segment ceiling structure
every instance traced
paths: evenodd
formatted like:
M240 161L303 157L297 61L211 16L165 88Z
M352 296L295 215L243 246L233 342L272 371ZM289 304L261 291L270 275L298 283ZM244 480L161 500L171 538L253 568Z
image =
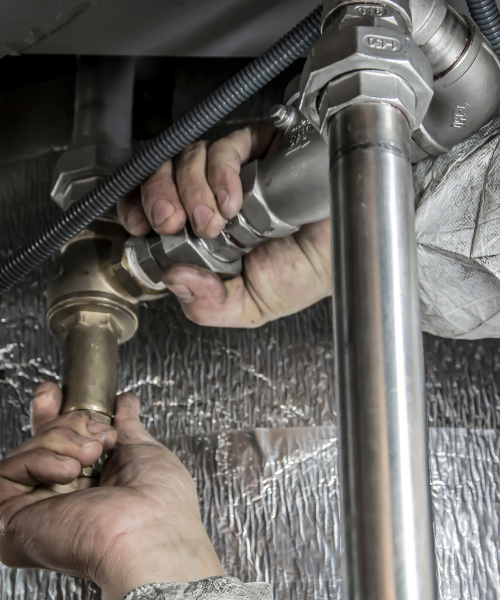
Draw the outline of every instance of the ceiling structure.
M17 0L0 4L0 56L28 53L37 54L80 54L158 56L255 56L261 53L314 8L319 0L80 0ZM449 3L461 12L468 12L464 0L453 0Z

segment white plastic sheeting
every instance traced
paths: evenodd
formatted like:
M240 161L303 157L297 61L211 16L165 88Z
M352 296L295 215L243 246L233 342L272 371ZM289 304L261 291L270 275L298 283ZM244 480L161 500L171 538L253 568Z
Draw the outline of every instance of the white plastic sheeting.
M500 120L496 120L484 127L479 133L441 157L425 160L417 164L414 178L416 209L416 225L421 296L422 324L424 330L440 336L471 339L500 337Z

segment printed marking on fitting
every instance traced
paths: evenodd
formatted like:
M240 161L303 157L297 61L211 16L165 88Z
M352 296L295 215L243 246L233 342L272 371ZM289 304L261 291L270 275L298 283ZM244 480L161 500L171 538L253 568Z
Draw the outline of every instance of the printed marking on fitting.
M360 16L383 16L386 14L386 10L383 6L365 5L358 5L354 7L354 13Z
M368 34L363 37L363 42L370 48L386 51L393 52L398 52L401 50L402 46L401 42L398 39L386 36Z
M466 124L467 119L469 115L470 109L470 104L465 104L463 105L457 105L454 111L451 123L451 127L459 129L463 128Z

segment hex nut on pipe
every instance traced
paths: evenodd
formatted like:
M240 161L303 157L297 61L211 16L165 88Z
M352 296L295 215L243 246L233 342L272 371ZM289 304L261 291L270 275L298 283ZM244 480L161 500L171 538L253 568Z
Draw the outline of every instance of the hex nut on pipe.
M130 155L130 148L118 148L106 145L93 144L69 149L61 155L54 169L51 195L55 202L64 210L94 188L102 180L128 159Z
M401 78L385 71L365 70L350 73L329 83L320 100L319 113L322 124L327 124L334 115L343 109L354 104L377 101L389 104L401 110L409 121L411 129L415 127L415 112L416 100L412 88Z
M301 80L301 93L300 110L318 130L322 130L322 134L326 137L326 130L318 112L316 101L322 91L331 81L352 71L367 70L384 70L400 77L413 89L416 100L416 108L414 122L419 125L427 112L433 93L431 86L432 72L429 63L422 52L405 29L405 25L398 11L390 7L383 7L385 12L382 16L370 15L360 15L357 4L340 8L308 56Z
M208 269L218 274L223 278L230 278L240 274L242 269L242 265L241 258L228 262L219 259L210 253L203 241L196 237L189 227L186 227L177 234L166 236L161 236L155 235L146 238L148 244L152 255L155 259L161 271L176 263L184 263L196 265L203 268ZM136 238L129 241L135 248Z

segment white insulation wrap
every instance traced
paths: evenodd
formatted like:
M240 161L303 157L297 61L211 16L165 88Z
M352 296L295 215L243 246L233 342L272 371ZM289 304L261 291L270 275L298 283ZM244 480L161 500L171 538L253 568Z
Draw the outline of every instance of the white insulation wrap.
M485 126L479 133L441 157L421 161L415 169L414 178L419 270L421 294L422 325L424 330L439 336L473 339L500 337L500 119Z
M120 390L132 390L142 398L142 419L152 434L175 450L195 477L204 523L227 572L246 581L269 581L273 586L276 600L331 600L340 598L340 518L338 500L336 418L333 406L333 361L331 349L331 305L327 300L299 314L251 331L201 328L187 321L171 297L141 307L139 334L120 349L118 378ZM433 498L439 585L444 600L500 600L500 433L500 340L446 340L427 335L425 339L426 378ZM29 398L39 381L59 379L61 350L45 325L45 290L49 264L0 299L0 450L2 456L29 436ZM450 156L417 166L419 199L417 222L428 244L419 232L420 255L446 256L436 250L430 234L457 214L449 240L472 239L480 196L493 201L497 125L490 125L474 143L453 151ZM50 175L56 156L51 155L0 169L0 250L2 255L41 228L56 212L49 200ZM89 600L101 597L92 584L47 572L11 570L0 566L0 600ZM423 316L426 330L463 335L477 330L463 296L455 325L454 315L442 319L440 302L451 302L452 286L466 285L467 280L432 266L430 260L421 274L432 273L439 286L423 281L424 293L424 305L433 308ZM490 279L490 305L500 305L497 277L469 257L470 271L463 267L461 273ZM472 284L469 291L480 305L479 284ZM497 243L496 224L491 222L492 247ZM458 222L459 213L467 214L462 230ZM429 195L432 186L436 191L436 205ZM461 311L469 317L471 325L465 325ZM473 200L476 204L472 213L466 204ZM428 228L420 227L427 213ZM492 324L487 335L497 335ZM443 189L449 185L450 198ZM434 234L433 240L447 237Z

